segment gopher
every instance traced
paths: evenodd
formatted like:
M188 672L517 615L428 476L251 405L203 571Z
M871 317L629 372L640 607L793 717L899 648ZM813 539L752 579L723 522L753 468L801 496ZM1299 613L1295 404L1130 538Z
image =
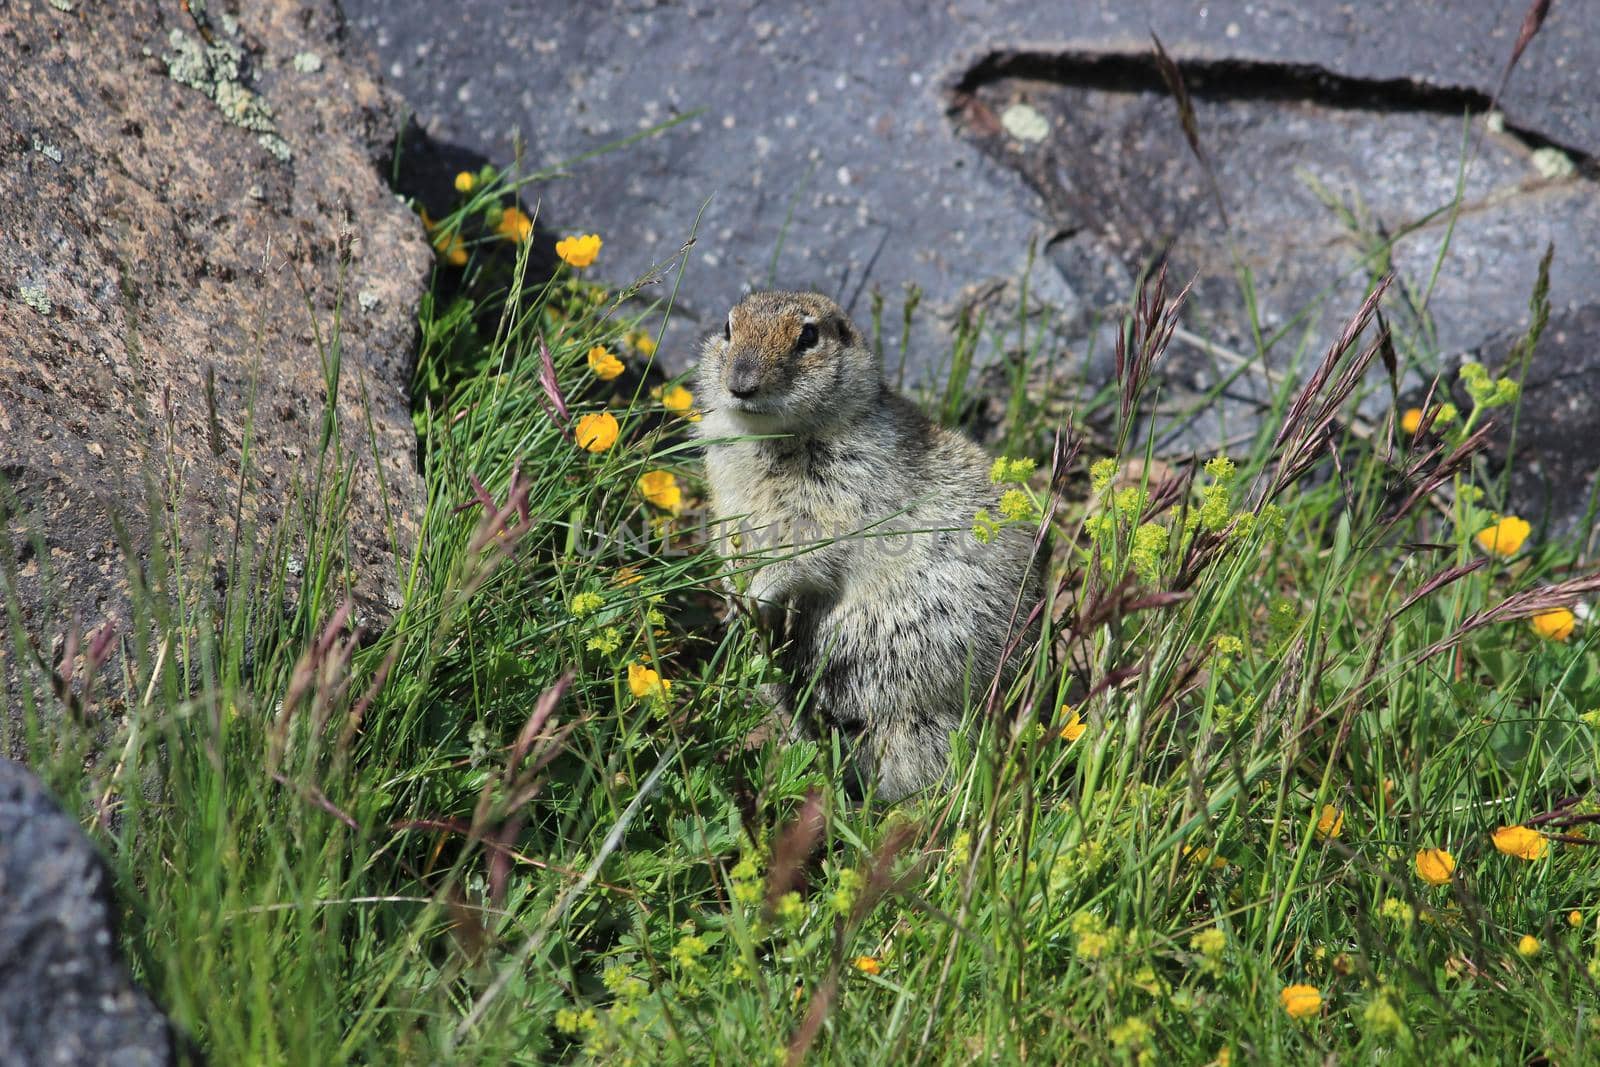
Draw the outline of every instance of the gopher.
M706 340L699 371L699 422L719 551L741 571L752 566L747 595L760 619L785 640L778 659L788 680L770 697L787 718L802 704L822 726L840 730L846 740L853 789L892 802L940 782L946 774L951 735L962 727L966 708L983 702L998 670L1007 684L1028 649L1019 635L1039 592L1032 529L1007 524L985 543L972 533L977 511L996 509L1000 490L989 480L990 460L974 442L937 424L885 382L881 358L835 301L814 293L760 291L734 306L722 331ZM1001 668L1008 646L1019 650Z

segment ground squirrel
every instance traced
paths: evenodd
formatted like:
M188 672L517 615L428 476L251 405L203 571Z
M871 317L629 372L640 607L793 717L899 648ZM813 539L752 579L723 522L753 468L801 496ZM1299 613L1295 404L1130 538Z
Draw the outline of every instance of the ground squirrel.
M788 638L780 658L788 679L783 692L770 694L786 713L804 698L809 717L844 732L855 785L873 784L878 798L893 801L941 780L946 770L950 734L961 726L964 708L983 703L1008 640L1015 639L1037 596L1031 529L1013 524L984 544L971 532L977 510L995 509L1000 490L989 479L990 460L975 443L938 425L885 382L881 359L837 304L814 293L764 292L750 295L733 308L723 329L705 342L699 374L702 440L720 551L751 566L748 594L764 620ZM1021 655L1008 659L1008 680Z

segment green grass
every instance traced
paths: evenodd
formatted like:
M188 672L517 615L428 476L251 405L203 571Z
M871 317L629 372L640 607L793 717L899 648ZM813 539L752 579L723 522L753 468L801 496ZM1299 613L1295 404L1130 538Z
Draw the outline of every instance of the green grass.
M1137 389L1087 399L1075 424L1046 423L1020 383L1043 343L1034 326L969 319L929 408L958 419L979 336L1018 354L1002 439L1042 462L1030 491L1049 511L1056 544L1045 635L999 716L961 745L949 789L891 810L844 798L834 743L768 740L757 689L773 672L763 636L720 615L723 572L692 522L644 501L639 477L671 470L690 505L699 485L685 422L650 394L661 378L636 349L672 309L561 274L529 285L488 227L504 189L487 175L451 218L471 255L424 306L417 414L428 498L415 558L398 562L408 595L387 629L354 639L325 550L339 539L341 460L365 443L332 439L297 511L306 529L282 532L259 557L242 547L227 597L179 580L180 529L167 523L140 596L129 685L93 699L118 732L108 740L59 711L44 680L24 692L31 759L106 849L124 904L124 940L137 975L214 1063L884 1063L1527 1061L1586 1062L1596 1057L1600 852L1562 841L1531 863L1495 851L1489 833L1579 800L1546 829L1583 834L1600 745L1600 662L1592 625L1560 643L1535 636L1515 595L1575 577L1572 550L1537 539L1406 604L1435 574L1473 561L1498 485L1474 459L1395 520L1397 473L1420 454L1404 433L1357 420L1331 381L1305 411L1329 404L1337 472L1315 440L1273 441L1315 359L1285 380L1257 438L1177 491L1160 493L1133 425L1152 400ZM601 454L578 449L540 381L545 351L571 417L610 410L621 437ZM1154 358L1164 305L1144 291L1150 317L1127 325L1131 351ZM1448 886L1420 881L1412 858L1423 848L1448 848L1458 865ZM623 378L594 381L585 355L597 343L632 357ZM1279 991L1298 982L1318 987L1321 1011L1291 1019ZM1048 489L1051 438L1058 426L1083 443ZM629 665L650 666L671 683L664 696L636 698ZM1429 366L1421 333L1400 339L1403 365ZM1343 820L1336 837L1317 831L1325 805ZM645 293L674 292L676 264ZM1086 729L1065 740L1066 704ZM1298 449L1309 476L1284 476Z

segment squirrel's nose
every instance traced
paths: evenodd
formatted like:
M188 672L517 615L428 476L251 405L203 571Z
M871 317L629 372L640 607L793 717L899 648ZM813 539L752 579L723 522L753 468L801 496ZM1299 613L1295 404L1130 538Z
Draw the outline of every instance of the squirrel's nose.
M746 399L754 395L759 390L759 368L755 358L741 354L732 361L727 380L727 388L735 398Z

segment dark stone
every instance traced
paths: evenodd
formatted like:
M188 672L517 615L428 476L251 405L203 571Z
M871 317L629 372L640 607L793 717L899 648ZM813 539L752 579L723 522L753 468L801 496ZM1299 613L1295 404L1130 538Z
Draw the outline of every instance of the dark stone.
M130 978L117 942L110 879L102 860L75 821L56 806L37 779L20 766L0 756L0 1062L17 1065L148 1067L177 1062L170 1023Z
M893 374L902 289L916 284L927 294L910 347L911 378L936 376L951 349L946 331L969 303L1014 307L1030 241L1038 249L1029 295L1055 311L1057 362L1094 385L1110 374L1110 333L1095 321L1125 304L1140 267L1156 252L1170 253L1179 284L1200 271L1189 324L1218 345L1253 351L1232 257L1252 267L1262 322L1292 327L1269 353L1275 370L1284 370L1306 324L1308 352L1317 355L1359 298L1362 239L1295 171L1310 170L1374 232L1397 233L1452 197L1467 112L1480 116L1499 84L1527 6L1479 0L1441 5L1378 0L1331 4L1271 0L1050 4L1008 0L780 5L717 2L478 4L472 20L444 19L424 0L346 0L354 21L372 36L386 71L408 95L435 150L511 161L520 131L525 170L543 169L697 108L704 113L640 143L581 162L534 190L545 226L606 237L599 271L622 282L674 254L706 208L661 358L675 370L693 361L695 335L711 330L745 286L809 284L839 297L860 321L880 289ZM1586 324L1597 281L1596 155L1600 155L1600 110L1592 106L1600 40L1583 5L1557 3L1500 97L1507 131L1485 135L1427 321L1401 324L1434 335L1408 386L1520 331L1544 240L1556 241L1552 298L1558 314ZM1171 403L1203 401L1198 419L1161 443L1168 452L1208 446L1250 430L1267 386L1257 367L1221 384L1236 369L1222 356L1180 343L1168 368ZM1233 226L1222 227L1205 175L1185 146L1175 107L1150 58L1152 29L1182 66ZM1437 220L1400 240L1393 262L1413 295L1426 290L1443 227ZM1570 499L1600 454L1591 413L1546 467L1578 479L1549 499ZM1041 141L1018 138L1003 117L1021 103L1046 123ZM1545 178L1532 164L1537 149L1556 149L1576 166L1573 177ZM1600 334L1571 341L1574 373L1600 365Z
M77 615L87 630L109 619L128 635L129 571L148 564L154 543L176 532L196 590L227 574L236 536L260 541L314 478L327 389L320 346L339 328L342 375L337 407L345 461L353 465L349 542L326 551L352 578L358 616L377 626L397 600L398 572L414 544L423 502L407 394L417 331L416 311L432 259L416 218L388 191L377 165L391 155L402 108L366 71L332 0L226 4L13 0L0 21L0 353L0 553L0 605L10 583L44 655ZM0 674L15 676L10 639L0 642Z

